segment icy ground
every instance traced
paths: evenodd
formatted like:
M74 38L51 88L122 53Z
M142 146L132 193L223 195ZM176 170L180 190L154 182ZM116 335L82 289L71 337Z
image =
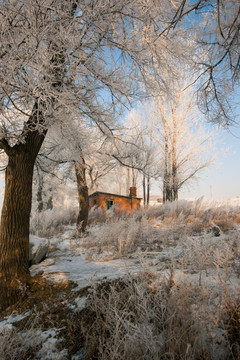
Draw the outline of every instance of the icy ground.
M34 275L41 272L43 277L53 282L58 283L67 280L74 281L78 286L75 290L91 284L93 280L111 279L118 278L124 275L128 272L135 273L139 272L139 261L135 259L126 259L110 260L106 261L102 260L93 260L94 257L89 260L88 252L81 247L78 240L74 239L75 235L75 228L67 231L58 238L51 239L50 246L57 249L55 251L51 251L46 259L42 263L31 266L31 274ZM104 257L103 253L100 259Z

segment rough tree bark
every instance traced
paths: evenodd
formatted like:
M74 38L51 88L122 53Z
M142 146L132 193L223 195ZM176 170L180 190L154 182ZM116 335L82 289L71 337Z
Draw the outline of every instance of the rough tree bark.
M43 189L43 178L39 173L38 176L38 184L37 199L38 205L37 209L39 213L42 212L43 208L43 195L42 197Z
M88 188L86 178L86 172L84 160L82 157L82 164L76 163L75 164L75 170L77 181L78 194L79 206L79 212L77 220L77 229L78 233L84 233L87 225L88 217L88 210L89 206L88 197Z
M32 128L26 133L25 142L11 147L6 140L1 140L0 144L8 156L8 163L5 175L5 192L1 218L0 235L0 310L16 302L20 294L30 282L30 275L28 262L29 260L29 226L31 207L33 170L36 157L44 139L45 133L40 133ZM28 125L34 122L34 115L28 120Z

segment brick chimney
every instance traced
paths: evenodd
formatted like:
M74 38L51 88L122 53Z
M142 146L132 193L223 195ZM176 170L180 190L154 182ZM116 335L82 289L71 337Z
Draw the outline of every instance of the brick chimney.
M131 198L136 197L137 197L137 188L135 186L131 186L133 187L130 187L130 197L133 197Z

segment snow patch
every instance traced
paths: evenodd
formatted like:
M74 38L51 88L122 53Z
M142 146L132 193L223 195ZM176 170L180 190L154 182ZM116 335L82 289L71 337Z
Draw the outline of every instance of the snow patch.
M13 324L20 321L25 318L29 315L29 312L24 312L26 313L19 314L13 313L9 316L4 318L0 323L0 334L6 330L10 330L13 329Z

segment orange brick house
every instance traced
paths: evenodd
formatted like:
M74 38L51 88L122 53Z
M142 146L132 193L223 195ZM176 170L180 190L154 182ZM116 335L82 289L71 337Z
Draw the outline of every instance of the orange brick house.
M131 187L129 196L126 196L97 191L90 195L89 198L89 207L91 208L94 206L101 207L103 211L107 211L108 210L112 207L114 206L114 210L118 212L125 211L127 215L128 214L132 211L140 209L140 206L141 198L137 197L136 191L136 187Z

